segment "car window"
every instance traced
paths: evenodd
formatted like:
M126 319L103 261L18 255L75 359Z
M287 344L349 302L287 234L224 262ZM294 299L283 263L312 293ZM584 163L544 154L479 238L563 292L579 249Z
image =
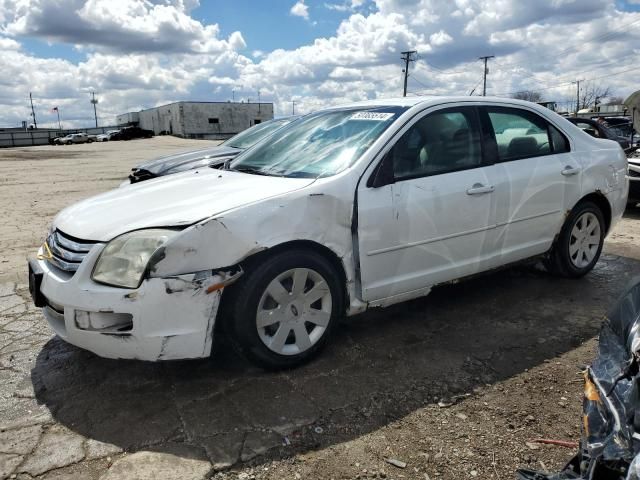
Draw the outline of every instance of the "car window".
M460 108L458 109L449 109L429 114L414 124L396 143L388 154L392 157L395 179L399 180L434 175L481 166L482 161L480 137L476 113L473 108Z
M245 149L250 147L273 133L282 126L290 122L290 119L281 119L277 120L273 120L257 124L243 131L232 137L223 143L224 145L240 149Z
M269 137L254 147L241 153L230 165L229 169L254 174L306 178L316 178L334 175L352 166L380 135L405 111L407 107L390 106L388 107L363 107L324 111L308 115L283 127L277 134Z
M584 122L578 122L577 121L576 126L584 131L589 134L595 137L600 137L600 134L595 126L592 125Z
M570 151L570 145L568 139L556 128L552 125L549 125L549 132L551 140L551 144L554 154L565 153Z
M490 107L487 110L495 134L498 150L499 161L503 162L550 154L551 148L548 131L548 123L540 117L530 112L514 108Z

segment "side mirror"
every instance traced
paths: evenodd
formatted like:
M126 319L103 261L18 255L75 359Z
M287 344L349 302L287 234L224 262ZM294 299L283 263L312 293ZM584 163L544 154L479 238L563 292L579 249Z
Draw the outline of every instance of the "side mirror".
M395 183L394 168L393 162L392 149L385 156L375 169L373 173L369 178L367 182L367 187L376 188Z

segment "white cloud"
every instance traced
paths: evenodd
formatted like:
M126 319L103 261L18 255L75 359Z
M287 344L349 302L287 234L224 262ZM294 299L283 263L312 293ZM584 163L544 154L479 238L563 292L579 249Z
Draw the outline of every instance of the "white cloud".
M262 45L248 45L240 31L222 36L223 25L202 23L189 15L198 2L186 0L140 1L56 0L0 0L0 125L15 125L28 118L28 92L33 90L39 125L57 121L49 108L59 104L63 120L77 126L89 124L93 114L87 93L93 89L101 96L97 111L101 122L113 118L116 114L175 100L229 100L233 88L237 98L255 97L259 88L262 100L275 102L277 114L291 113L291 100L296 100L296 112L306 112L329 105L370 98L396 96L402 93L400 50L417 50L421 59L410 66L409 91L433 94L468 94L482 79L481 55L497 55L489 62L488 94L505 94L524 89L542 90L545 100L572 100L576 89L569 82L576 78L593 79L637 66L632 62L640 53L640 29L626 26L640 18L640 13L618 11L614 0L540 0L530 5L518 0L377 0L375 5L348 0L336 1L350 12L333 34L294 49L265 51ZM80 47L82 61L39 58L19 45L24 36ZM637 72L594 80L610 85L615 93L624 96L637 88ZM241 54L249 48L251 57Z
M441 30L438 32L433 34L429 37L431 45L436 46L442 46L453 42L453 38L443 30Z
M304 4L304 0L299 0L291 7L290 12L291 15L298 16L308 20L309 18L308 6Z
M4 5L0 4L0 11L6 8L4 18L0 13L1 29L6 35L39 37L49 42L60 42L90 46L104 50L131 52L215 53L229 49L242 49L245 45L240 32L234 32L227 40L219 38L219 28L217 24L205 25L189 16L188 12L199 2L180 0L167 1L164 5L144 0L62 0L55 2L47 0L4 0ZM13 11L13 15L7 15L6 10Z

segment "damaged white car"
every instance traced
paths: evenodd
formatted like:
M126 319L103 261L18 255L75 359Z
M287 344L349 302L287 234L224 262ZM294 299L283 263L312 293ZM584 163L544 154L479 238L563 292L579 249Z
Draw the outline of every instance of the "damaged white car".
M518 100L469 97L419 97L365 102L317 112L285 127L276 135L243 152L223 170L202 168L117 189L70 206L56 217L46 241L29 265L31 294L55 332L64 340L105 357L152 360L208 357L216 331L222 325L251 360L270 368L290 367L312 358L329 339L340 317L426 295L432 286L540 255L551 271L576 278L590 271L599 258L604 238L625 211L628 187L626 156L616 142L593 138L546 108Z

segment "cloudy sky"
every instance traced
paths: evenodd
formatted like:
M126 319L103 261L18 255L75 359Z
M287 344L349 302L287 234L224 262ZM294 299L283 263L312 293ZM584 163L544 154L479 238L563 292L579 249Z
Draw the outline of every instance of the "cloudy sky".
M51 107L58 106L65 126L89 126L94 121L89 92L97 92L99 123L109 125L117 114L180 100L211 101L258 101L274 101L277 115L291 114L291 102L296 101L296 111L304 113L329 105L370 98L397 96L402 93L401 50L418 50L418 60L410 67L409 92L414 95L467 94L481 91L482 67L478 56L496 55L490 62L487 94L504 96L523 89L538 90L546 100L565 102L575 97L575 78L594 85L609 86L616 95L623 97L640 87L640 0L199 0L0 0L0 127L18 126L29 117L29 92L33 93L38 126L54 126L57 121Z

